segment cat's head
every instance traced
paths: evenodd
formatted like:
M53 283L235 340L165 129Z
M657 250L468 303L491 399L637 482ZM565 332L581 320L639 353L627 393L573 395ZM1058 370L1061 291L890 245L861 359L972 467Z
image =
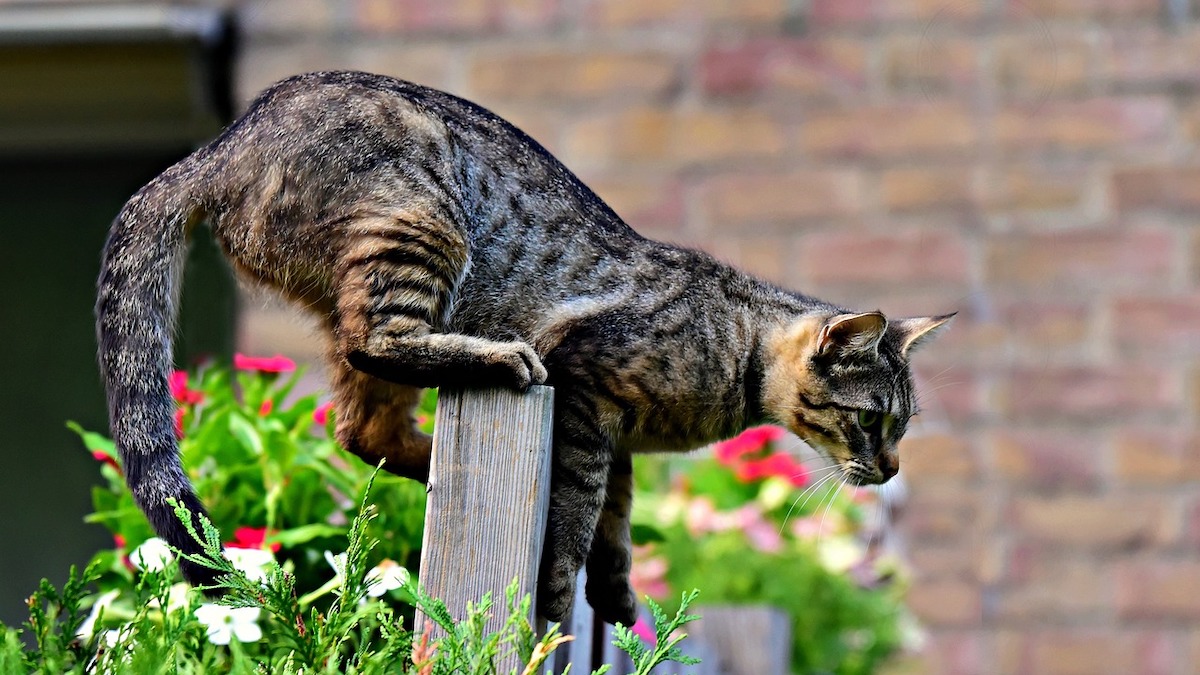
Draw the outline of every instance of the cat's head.
M859 314L809 315L799 318L772 335L768 343L763 397L768 415L840 465L844 480L853 484L874 484L886 482L900 469L897 445L917 407L908 354L918 345L924 343L949 322L953 315L888 320L881 312Z

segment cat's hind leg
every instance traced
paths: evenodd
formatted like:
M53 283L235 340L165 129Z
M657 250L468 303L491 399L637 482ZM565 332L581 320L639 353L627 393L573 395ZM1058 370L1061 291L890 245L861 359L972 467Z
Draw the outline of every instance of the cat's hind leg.
M595 404L590 398L573 391L562 389L556 392L551 491L546 538L539 573L537 602L540 614L550 621L566 621L573 605L577 574L587 559L604 502L613 446L596 422Z
M599 517L587 561L586 597L598 617L611 624L621 623L631 627L637 618L637 599L630 582L632 547L630 533L630 515L632 504L633 481L631 460L628 453L618 453L614 458L609 473L605 501Z
M351 368L339 359L332 359L330 376L337 439L344 448L371 466L376 466L383 460L383 468L392 473L425 482L428 478L432 445L432 438L417 428L413 412L420 400L422 390L415 387L390 383Z
M534 349L522 342L502 342L466 335L440 332L446 325L457 287L469 266L469 248L462 230L441 220L401 213L363 217L347 223L347 242L335 272L336 305L332 324L336 354L352 367L390 382L420 387L455 386L504 386L522 390L546 380L546 371Z

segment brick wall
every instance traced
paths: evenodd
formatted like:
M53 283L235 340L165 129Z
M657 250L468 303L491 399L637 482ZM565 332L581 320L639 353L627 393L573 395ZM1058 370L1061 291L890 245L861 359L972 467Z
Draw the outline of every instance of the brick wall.
M916 571L910 601L931 633L927 651L908 668L914 672L1005 673L1200 673L1200 565L1200 235L1192 223L1200 210L1200 5L1186 0L697 0L246 0L237 9L247 36L237 84L243 101L276 78L307 69L353 67L401 76L473 98L526 129L572 167L642 233L700 247L780 283L853 306L899 313L961 311L953 330L918 359L925 410L905 449L904 471L911 495L899 525ZM289 320L265 308L247 317L244 342L251 348L305 350Z

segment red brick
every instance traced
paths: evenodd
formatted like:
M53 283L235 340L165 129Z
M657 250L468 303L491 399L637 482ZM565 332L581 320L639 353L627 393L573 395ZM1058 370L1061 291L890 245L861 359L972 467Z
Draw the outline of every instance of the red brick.
M1116 442L1116 468L1118 478L1127 483L1147 483L1159 485L1200 482L1200 439L1192 434L1165 431L1157 428L1134 429L1125 427L1118 435Z
M684 217L684 201L682 187L679 183L657 175L647 176L632 176L626 173L619 176L608 176L586 182L603 200L627 222L637 230L676 231L682 228Z
M716 96L770 93L773 98L791 94L822 98L863 92L866 86L867 48L861 41L833 38L794 39L758 38L742 42L710 46L702 53L700 63L700 83L705 93Z
M1166 506L1156 497L1135 497L1128 495L1113 495L1100 497L1083 496L1039 497L1022 497L1014 500L1011 508L1012 523L1018 537L1056 549L1077 549L1093 551L1112 551L1164 543L1171 537Z
M962 236L956 232L938 229L912 228L907 230L894 229L884 233L832 231L811 233L802 240L797 263L807 278L818 284L894 284L898 279L910 284L924 283L964 284L968 281L970 252Z
M1044 300L1031 297L1026 297L1007 302L999 307L1000 322L1005 326L1019 326L1020 330L1012 330L1008 332L1015 345L1025 354L1039 354L1054 350L1076 351L1083 347L1092 330L1093 319L1090 305L1081 302Z
M1094 76L1096 57L1090 36L1084 32L1070 33L1058 28L1052 32L1039 22L1029 19L1024 30L1007 35L997 35L994 65L997 81L1001 92L1012 98L1040 103L1052 97L1059 97L1075 92L1086 91Z
M911 547L905 554L911 568L911 572L916 578L925 580L954 579L973 582L977 582L980 577L981 558L980 545L963 541L924 541L918 546Z
M780 21L785 18L788 8L786 0L593 0L587 10L589 18L598 25L607 28L623 28L654 25L684 26L696 31L696 24L703 22L723 25L743 23L767 23Z
M515 100L550 99L554 101L581 102L611 99L648 97L668 91L677 81L677 65L673 57L663 53L652 51L618 52L585 52L542 49L490 51L477 53L469 72L471 95L481 100Z
M718 235L705 241L703 248L721 260L768 281L782 285L788 285L791 263L786 253L786 249L780 246L778 237L767 235L750 235L722 236Z
M1124 150L1131 146L1165 140L1171 129L1173 114L1170 102L1164 98L1111 98L1072 102L1054 101L1005 106L995 117L995 136L1001 148L1010 151L1034 150L1041 151L1094 151L1103 149Z
M810 0L811 12L809 17L813 24L819 26L851 26L891 22L908 22L917 23L923 27L959 24L976 20L984 14L987 0L963 0L951 3L937 0Z
M1009 585L999 591L992 617L999 621L1022 627L1040 621L1098 620L1109 619L1114 615L1115 595L1113 590L1115 575L1108 565L1098 565L1094 560L1067 559L1046 556L1034 573L1020 583Z
M1117 344L1122 350L1133 353L1188 358L1200 357L1200 295L1193 294L1188 296L1128 297L1119 298L1113 302L1113 329Z
M925 540L961 542L970 533L976 530L981 515L980 496L977 490L945 481L921 484L912 491L903 513L903 522L906 532L916 539Z
M944 209L968 210L974 207L976 199L972 182L972 172L967 168L959 166L893 169L884 172L881 179L882 203L889 211L907 213Z
M1144 209L1167 210L1178 210L1190 213L1200 210L1200 190L1195 189L1200 182L1200 167L1180 167L1160 166L1116 171L1113 177L1113 190L1117 205L1121 210Z
M883 75L885 84L893 91L903 93L917 93L930 97L964 92L979 81L980 61L976 41L958 37L935 36L925 32L920 35L906 35L893 37L884 45L883 60Z
M1159 0L1005 0L1005 10L1010 17L1032 17L1042 20L1057 19L1102 18L1156 18L1161 10Z
M1107 628L1082 627L1045 629L1024 633L1021 639L1023 646L1023 658L1016 670L1004 672L1023 673L1036 673L1040 675L1128 675L1138 672L1138 636L1130 632L1122 632Z
M1155 228L1129 228L1120 230L1083 230L1023 235L997 236L990 239L986 259L986 277L991 283L1046 288L1080 287L1095 290L1106 287L1148 286L1159 287L1169 278L1178 242L1173 232Z
M1185 24L1178 29L1169 31L1154 27L1105 31L1100 34L1100 74L1103 79L1118 86L1136 87L1144 90L1149 87L1194 87L1200 84L1200 71L1194 66L1200 59L1200 30L1194 25Z
M393 34L466 34L511 29L546 28L552 26L560 17L560 0L408 0L402 3L391 0L355 0L355 9L358 25L363 32Z
M916 156L957 154L971 157L978 139L978 129L968 109L957 103L920 102L892 106L856 107L818 112L807 118L801 130L801 143L806 152L819 156L851 159L864 158L897 158L910 159Z
M1118 610L1121 617L1126 619L1155 620L1171 619L1200 620L1200 560L1137 560L1121 564L1118 576Z
M991 408L979 375L968 368L957 366L947 366L936 357L936 341L924 357L920 353L914 358L917 365L916 387L922 413L914 422L922 425L926 419L935 422L947 421L956 427L974 424ZM922 357L932 364L929 371L919 367Z
M964 581L948 580L934 581L916 581L907 594L905 599L908 606L922 623L934 626L946 626L967 627L980 625L982 618L980 589L973 584Z
M963 483L972 482L979 474L978 458L969 445L960 437L947 434L924 434L910 433L905 437L900 446L901 468L902 474L910 483L930 480L949 479Z
M998 477L1018 485L1039 488L1087 488L1097 486L1104 477L1105 442L1096 436L1070 432L1013 429L993 433L990 438L994 466Z
M568 154L583 161L623 165L629 162L669 162L673 164L713 163L743 159L762 159L782 155L786 147L788 131L785 126L769 114L754 108L723 110L669 111L641 107L585 119L572 130L567 140Z
M1047 167L1036 164L1016 164L990 171L984 182L985 188L983 204L987 209L997 211L1038 211L1076 208L1081 205L1091 176L1087 168L1065 169L1061 167Z
M1021 367L1013 369L1000 384L995 403L996 410L1011 420L1023 422L1071 422L1099 425L1138 416L1163 416L1173 414L1179 410L1182 396L1180 377L1173 371L1130 365L1107 367Z
M711 224L722 227L742 223L761 223L833 218L856 215L861 208L863 187L860 173L850 170L829 169L800 171L781 174L763 173L741 173L716 176L704 182L701 187L703 204Z

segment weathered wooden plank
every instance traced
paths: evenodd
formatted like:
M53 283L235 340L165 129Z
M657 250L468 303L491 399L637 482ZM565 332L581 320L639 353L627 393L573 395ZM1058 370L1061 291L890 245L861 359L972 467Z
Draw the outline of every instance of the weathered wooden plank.
M691 609L703 618L686 626L690 641L694 639L718 659L717 667L705 672L718 672L724 675L785 675L790 672L791 640L791 622L786 613L776 608L759 606L704 606Z
M586 573L582 570L577 578L576 590L572 618L559 628L562 633L574 636L575 640L557 649L555 654L553 673L563 673L569 664L571 665L570 673L588 675L597 664L592 664L593 656L594 613L585 598Z
M441 390L437 409L420 575L426 592L443 600L454 616L463 617L468 602L477 602L489 591L497 608L488 628L497 631L504 623L504 590L516 577L520 593L534 595L548 509L552 429L553 389L537 385L524 394L503 390ZM501 672L506 672L516 664L501 664ZM418 635L424 626L423 616L418 622Z

